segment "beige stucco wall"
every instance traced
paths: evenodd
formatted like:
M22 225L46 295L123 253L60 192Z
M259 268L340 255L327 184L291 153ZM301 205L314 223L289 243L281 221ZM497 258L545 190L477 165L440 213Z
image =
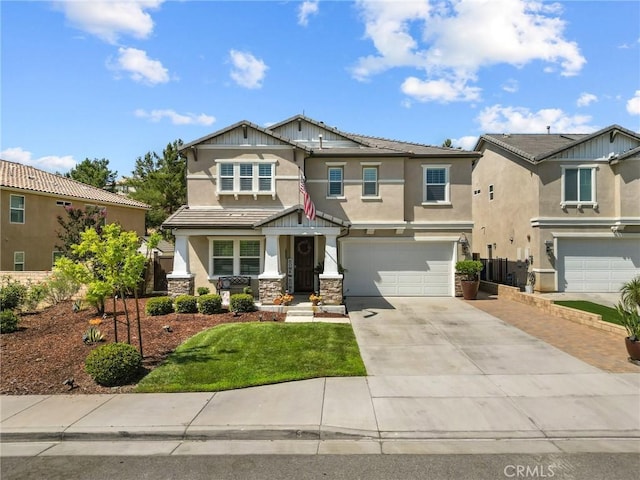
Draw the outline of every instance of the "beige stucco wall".
M107 210L107 222L117 222L121 224L124 230L134 230L139 235L145 235L145 210L112 205L106 205L67 197L36 194L24 191L12 191L3 188L0 192L0 251L0 270L13 270L14 251L25 251L25 270L50 270L52 266L53 253L56 245L59 241L56 233L61 228L56 219L58 215L65 216L64 207L56 205L56 201L60 200L73 202L71 206L84 208L86 204L105 206ZM25 196L25 224L10 224L10 197L13 194Z
M524 259L525 249L533 250L535 233L530 220L538 215L537 207L539 183L532 166L515 158L508 159L499 154L489 145L483 153L483 157L477 161L473 169L472 198L473 218L474 222L472 251L484 258L488 255L487 245L494 245L493 258L507 258L515 260L520 256ZM494 185L494 199L489 199L489 185ZM473 195L474 190L480 190L480 194Z
M636 158L634 159L630 158L622 161L612 166L612 169L615 175L614 190L614 196L617 208L616 216L625 217L640 217L640 175L637 173L640 172L640 159Z

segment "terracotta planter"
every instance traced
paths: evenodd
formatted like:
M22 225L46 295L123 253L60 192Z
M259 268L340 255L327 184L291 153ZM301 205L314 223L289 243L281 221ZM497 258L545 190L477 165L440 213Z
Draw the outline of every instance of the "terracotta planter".
M475 300L479 289L479 284L480 284L479 280L460 280L461 284L463 296L464 300Z
M631 341L628 336L625 339L625 345L630 358L633 360L637 360L640 361L640 341Z

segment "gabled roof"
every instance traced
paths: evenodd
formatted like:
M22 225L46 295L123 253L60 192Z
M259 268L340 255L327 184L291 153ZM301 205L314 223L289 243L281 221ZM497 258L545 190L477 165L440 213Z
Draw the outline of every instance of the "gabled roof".
M484 142L492 144L517 155L532 163L537 163L578 145L589 141L606 133L613 135L621 133L640 141L640 134L615 124L589 134L485 134L480 137L474 149L479 152ZM624 158L629 157L628 152L624 152Z
M27 191L37 192L60 196L77 198L88 201L127 206L135 208L148 209L148 205L138 201L58 175L54 174L26 165L0 159L0 187L4 187Z
M244 120L206 136L193 141L182 146L181 150L203 143L237 128L244 126L254 129L288 144L301 149L315 156L352 156L356 155L377 156L404 156L419 157L423 156L480 157L479 153L471 151L401 141L350 133L303 115L297 115L271 125L267 128L261 127L251 122ZM302 142L290 139L278 133L278 130L287 125L299 121L303 121L355 143L355 145L344 147L335 147L323 149L312 148Z
M303 145L284 137L269 129L260 126L246 120L242 120L222 129L183 145L179 150L182 151L197 145L208 141L218 136L220 136L237 128L245 126L251 128L281 141L284 143L300 148L304 150L310 150L305 146Z
M304 209L303 205L298 204L278 212L254 224L254 227L259 227L268 224L268 223L298 211L303 211ZM319 218L335 224L342 227L347 227L351 225L348 221L333 216L320 211L316 211L316 218Z

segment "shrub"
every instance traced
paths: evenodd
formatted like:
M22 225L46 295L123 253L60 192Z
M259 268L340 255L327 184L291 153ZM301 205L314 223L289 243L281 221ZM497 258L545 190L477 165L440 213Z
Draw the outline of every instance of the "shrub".
M74 280L72 276L66 274L59 270L55 270L44 284L45 292L45 299L54 305L69 299L78 292L80 288L80 284Z
M469 280L473 281L478 279L478 275L484 267L481 261L473 260L463 260L457 262L455 266L456 272L460 274L464 277L463 280Z
M27 287L16 280L13 280L7 277L0 288L0 310L12 310L21 307L25 300L27 293Z
M97 327L91 326L85 333L82 338L84 343L88 343L92 344L104 341L104 336Z
M32 311L36 310L39 304L45 299L47 292L46 283L35 283L33 284L29 284L27 294L25 300L25 305L26 309Z
M198 287L197 290L198 295L201 296L206 295L210 293L210 289L206 287Z
M151 316L155 316L168 314L174 312L173 305L173 300L169 297L165 296L163 297L156 297L150 298L147 302L145 310L147 315Z
M135 379L138 375L142 364L142 358L138 351L131 345L123 343L112 343L97 348L91 351L87 357L85 363L86 372L93 378L96 383L107 387L123 385L128 383Z
M181 295L176 298L175 303L175 309L177 313L198 313L197 297L190 295Z
M19 318L13 311L9 310L0 311L0 334L11 333L17 331L18 327Z
M251 287L249 286L245 286L243 289L243 293L246 294L254 296L253 295L253 291Z
M255 310L254 299L252 295L246 294L237 294L231 295L230 300L230 310L236 312L251 312Z
M214 294L201 295L203 296L198 297L198 308L201 313L209 315L221 312L222 308L222 299L220 295Z

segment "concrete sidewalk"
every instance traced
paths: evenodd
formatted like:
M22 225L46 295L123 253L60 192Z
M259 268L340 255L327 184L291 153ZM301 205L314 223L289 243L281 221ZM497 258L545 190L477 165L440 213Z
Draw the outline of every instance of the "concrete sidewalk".
M369 377L325 378L215 393L20 396L0 396L1 455L76 454L134 454L139 451L146 454L285 453L477 453L640 452L640 374L614 374L601 371L460 300L456 299L349 299L350 315Z

